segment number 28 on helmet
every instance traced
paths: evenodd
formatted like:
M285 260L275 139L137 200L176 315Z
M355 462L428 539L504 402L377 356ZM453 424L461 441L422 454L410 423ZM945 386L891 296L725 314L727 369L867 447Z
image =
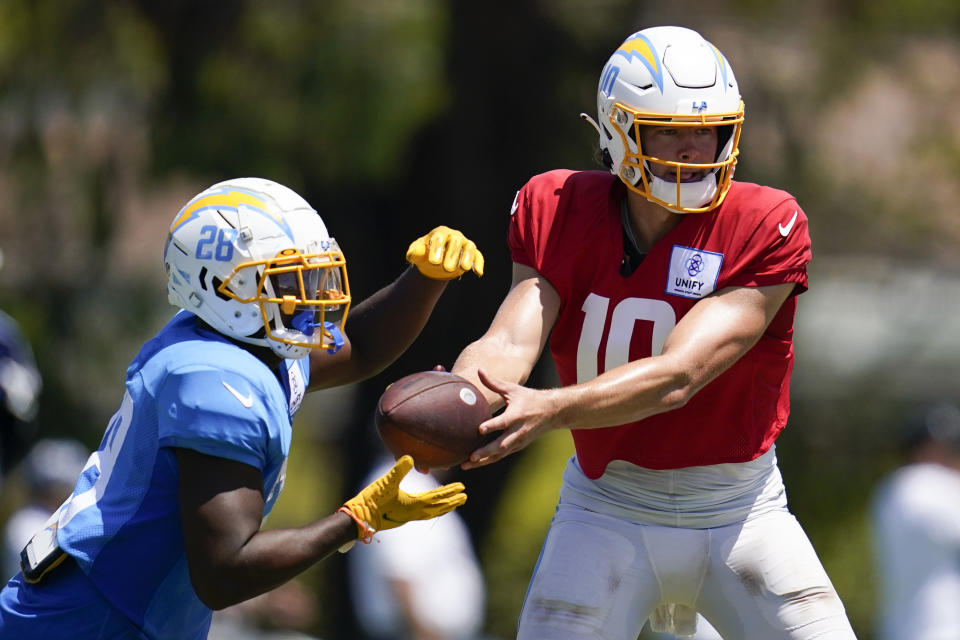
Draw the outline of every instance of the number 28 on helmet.
M729 189L739 151L738 146L744 114L744 107L733 71L721 52L696 32L682 27L653 27L635 33L625 40L608 60L602 71L597 94L599 146L604 164L632 190L671 210L682 213L710 211L720 205ZM716 127L718 141L716 157L710 163L691 163L648 155L642 147L640 131L643 126L704 128ZM704 176L698 181L682 181L681 174L698 172ZM650 169L653 164L669 168L658 172L675 178L658 178Z
M264 178L241 178L218 183L198 194L183 207L171 224L164 254L170 303L194 313L220 333L246 343L270 348L283 358L302 358L318 347L335 353L344 343L342 330L351 301L345 258L316 211L305 200L289 188Z

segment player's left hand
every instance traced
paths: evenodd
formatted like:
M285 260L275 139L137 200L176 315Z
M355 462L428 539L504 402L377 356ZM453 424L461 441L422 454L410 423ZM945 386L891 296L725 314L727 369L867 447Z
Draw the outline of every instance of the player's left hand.
M449 280L460 276L467 271L472 271L478 276L483 276L484 260L483 255L472 241L465 237L460 231L443 226L438 226L425 235L411 243L406 254L406 260L418 268L421 274L434 280Z
M358 519L376 531L394 528L413 520L425 520L440 516L464 504L467 498L463 484L458 482L447 484L422 493L409 493L400 488L400 482L415 465L411 456L407 455L401 457L389 471L366 487L356 496L344 504Z
M531 389L531 388L490 377L481 368L477 373L483 385L501 395L506 404L504 411L480 424L478 428L483 435L503 431L498 438L473 452L467 461L461 464L461 468L465 470L485 466L523 449L541 435L552 429L560 426L556 412L557 404L551 394L554 390Z

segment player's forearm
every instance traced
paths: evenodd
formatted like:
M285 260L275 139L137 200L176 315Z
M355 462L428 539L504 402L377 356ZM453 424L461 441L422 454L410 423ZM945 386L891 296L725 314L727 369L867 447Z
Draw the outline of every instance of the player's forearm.
M689 374L674 357L658 356L629 363L605 373L585 383L537 392L551 395L545 403L553 417L549 422L553 428L595 428L619 425L635 421L682 406L705 382ZM529 376L538 356L507 341L488 335L465 348L451 370L471 381L482 392L493 410L504 405L503 398L480 381L477 370L482 369L488 376L512 383L524 384Z
M259 531L240 549L229 558L220 560L216 566L200 567L191 564L191 578L200 599L212 609L218 610L247 600L267 592L290 580L352 540L358 538L357 524L347 515L339 512L300 528Z
M556 408L556 426L564 428L590 429L621 425L639 420L683 406L703 384L683 369L676 366L667 357L659 356L629 363L607 372L587 382L550 391L556 395L552 400Z
M512 383L522 384L526 382L540 356L555 321L560 304L560 299L552 285L531 268L524 265L514 264L513 286L498 310L490 327L482 337L464 349L453 366L453 372L473 382L483 393L493 408L498 408L503 405L502 397L481 383L476 370L481 369L488 375Z
M523 351L518 349L503 341L485 337L465 347L452 367L452 372L463 377L473 383L482 393L493 410L499 409L504 403L501 396L488 388L480 382L477 370L481 368L490 375L511 382L522 384L528 379L536 359Z
M411 266L396 280L357 305L349 314L345 329L351 341L353 350L352 359L356 379L363 379L375 374L396 360L413 342L423 329L448 282L428 279Z

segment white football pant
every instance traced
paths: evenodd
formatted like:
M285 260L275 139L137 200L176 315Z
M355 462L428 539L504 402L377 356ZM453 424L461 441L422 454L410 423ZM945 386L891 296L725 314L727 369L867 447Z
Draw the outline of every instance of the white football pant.
M842 604L807 537L793 515L784 508L749 517L746 522L708 529L692 529L639 524L561 503L551 525L527 593L520 618L518 640L635 640L657 605L681 604L700 612L726 640L856 640Z

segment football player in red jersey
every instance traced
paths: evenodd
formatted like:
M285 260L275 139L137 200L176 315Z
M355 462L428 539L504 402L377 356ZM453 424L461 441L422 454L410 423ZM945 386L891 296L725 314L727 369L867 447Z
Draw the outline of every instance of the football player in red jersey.
M678 27L655 27L634 33L614 52L602 71L598 92L598 130L602 159L611 172L557 170L533 177L516 195L509 232L514 282L487 332L462 352L452 371L480 384L491 405L506 409L480 426L481 432L502 432L498 439L474 452L464 469L487 465L520 450L549 429L570 429L577 450L565 469L558 507L527 594L519 623L519 639L635 639L648 617L655 627L691 636L698 611L728 640L854 639L842 604L807 537L788 508L773 445L788 419L796 297L807 288L807 265L811 257L807 217L789 192L733 180L744 109L732 69L723 55L696 32ZM563 387L541 390L522 387L548 340Z

